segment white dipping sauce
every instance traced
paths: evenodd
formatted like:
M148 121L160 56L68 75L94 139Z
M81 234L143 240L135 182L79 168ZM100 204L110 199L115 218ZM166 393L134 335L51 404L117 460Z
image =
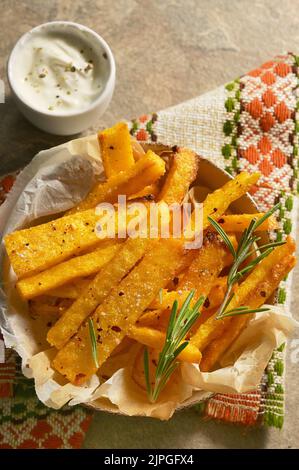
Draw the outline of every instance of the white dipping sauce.
M56 114L67 114L73 112L84 111L102 92L107 76L107 57L105 52L94 51L90 39L84 37L84 32L79 36L68 30L64 32L43 30L32 34L19 48L17 60L15 60L13 70L16 90L22 99L39 111Z

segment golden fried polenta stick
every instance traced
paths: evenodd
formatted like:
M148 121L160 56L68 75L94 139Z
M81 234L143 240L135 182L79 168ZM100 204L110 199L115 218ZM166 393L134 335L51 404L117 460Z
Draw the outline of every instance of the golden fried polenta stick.
M225 244L215 232L207 232L204 238L203 245L196 257L192 262L184 275L178 285L178 290L188 290L195 289L197 298L201 295L207 296L209 293L216 279L225 266L228 266L232 261L232 257ZM231 240L234 245L237 243L233 236Z
M65 216L43 224L26 229L16 231L5 236L5 245L9 259L18 279L30 276L46 269L86 250L98 245L101 241L97 235L95 228L99 218L93 209L77 214Z
M154 349L162 350L165 343L166 335L164 332L151 328L147 327L143 327L131 326L127 333L130 338L135 340L142 344ZM197 348L190 344L188 344L184 350L179 354L178 359L182 361L193 363L199 363L201 359L201 353Z
M168 204L177 203L181 203L189 189L191 183L195 180L197 173L199 157L191 150L183 148L179 148L177 152L174 154L170 169L166 177L166 179L159 195L159 200L162 201L162 200Z
M130 133L126 123L120 122L111 127L99 132L98 135L98 139L101 151L101 155L106 177L109 178L114 175L117 175L119 172L127 170L134 165L135 161L134 160L131 139Z
M96 273L107 263L110 261L120 248L122 245L115 240L107 240L94 251L71 259L52 267L45 271L19 281L16 286L22 298L27 300L46 293L51 290L59 287L79 277L86 277Z
M246 172L242 172L233 179L229 181L221 187L208 195L204 201L203 206L203 212L202 229L204 230L208 228L210 224L207 217L211 217L217 221L226 211L232 202L238 199L242 196L256 183L260 176L260 173L256 173L250 174ZM191 222L194 226L194 217L192 217Z

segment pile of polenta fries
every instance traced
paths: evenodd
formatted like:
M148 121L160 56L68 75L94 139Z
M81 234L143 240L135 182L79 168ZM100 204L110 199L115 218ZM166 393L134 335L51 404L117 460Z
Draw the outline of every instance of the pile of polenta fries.
M85 199L61 217L46 223L5 235L5 245L10 263L17 277L16 288L19 296L28 303L28 311L37 315L52 315L53 320L47 335L47 342L57 350L51 366L73 384L82 385L94 374L98 374L102 381L109 378L109 361L117 362L117 356L135 343L139 343L142 351L146 348L151 371L146 370L143 353L138 355L133 373L135 382L146 391L149 377L153 385L160 357L171 332L170 323L174 321L173 306L178 312L202 298L197 318L186 334L182 346L173 360L198 363L201 371L212 371L217 367L222 356L246 327L251 312L261 308L276 290L280 282L295 265L295 243L289 236L284 244L268 247L268 256L262 257L252 270L246 272L247 263L258 254L254 252L240 263L244 273L231 288L232 294L226 307L239 314L218 316L219 309L227 295L232 270L242 235L256 220L263 220L258 231L276 230L277 222L273 215L265 218L263 214L231 214L228 206L243 195L257 182L259 175L244 172L207 196L203 203L203 242L200 248L187 250L183 238L126 238L100 239L95 229L98 219L95 208L101 202L116 204L119 195L125 195L129 201L151 201L182 204L197 176L199 157L191 150L179 148L158 151L146 150L132 138L126 124L120 123L99 133L98 137L106 178L106 182L97 182ZM229 239L230 246L210 222L216 220ZM173 378L170 373L164 385Z

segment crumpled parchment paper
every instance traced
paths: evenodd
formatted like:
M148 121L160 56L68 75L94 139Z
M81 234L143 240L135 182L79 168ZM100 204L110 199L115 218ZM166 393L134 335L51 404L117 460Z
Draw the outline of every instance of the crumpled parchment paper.
M296 324L284 306L270 306L271 311L255 314L251 317L248 325L222 359L220 369L209 373L200 372L198 365L183 363L174 380L161 395L157 403L153 404L148 402L145 391L132 379L132 370L139 346L136 342L127 351L120 353L115 360L119 367L107 381L101 384L98 376L93 376L85 386L73 386L51 368L51 360L55 354L55 348L50 348L45 339L49 320L45 315L31 319L26 303L21 301L13 288L16 278L5 256L4 244L2 240L0 254L1 276L0 305L0 323L6 346L14 348L22 358L22 367L24 375L34 378L36 391L40 400L47 406L58 409L67 402L71 405L85 403L96 409L132 416L149 416L161 419L169 419L175 411L205 399L214 392L231 393L240 393L254 390L260 382L261 377L274 349L280 346L292 332ZM104 179L103 169L97 139L95 135L71 141L54 148L40 152L20 174L12 190L4 204L0 208L0 237L14 230L26 227L34 221L44 221L68 209L83 199L93 185L95 175Z

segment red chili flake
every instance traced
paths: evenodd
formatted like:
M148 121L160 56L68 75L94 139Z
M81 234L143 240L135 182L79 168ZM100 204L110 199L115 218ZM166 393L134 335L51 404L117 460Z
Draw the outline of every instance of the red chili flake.
M111 329L116 332L121 332L122 331L121 328L115 325L116 326L112 326Z

